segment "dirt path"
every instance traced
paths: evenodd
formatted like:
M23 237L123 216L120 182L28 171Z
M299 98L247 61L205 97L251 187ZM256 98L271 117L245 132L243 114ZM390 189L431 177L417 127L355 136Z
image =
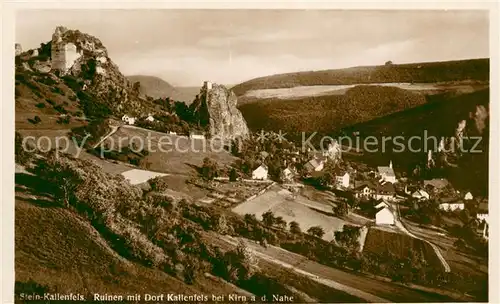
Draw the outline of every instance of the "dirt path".
M118 128L119 130L120 126L111 126L111 130L108 134L101 138L101 140L93 147L94 149L96 148L103 142L108 138L118 131Z

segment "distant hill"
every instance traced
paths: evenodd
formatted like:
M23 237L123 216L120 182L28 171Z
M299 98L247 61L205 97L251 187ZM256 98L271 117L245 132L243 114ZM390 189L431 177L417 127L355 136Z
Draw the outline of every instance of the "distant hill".
M132 75L127 77L132 83L138 82L141 84L140 91L141 94L150 96L154 98L158 98L169 97L174 100L178 101L182 101L189 104L194 100L196 95L199 94L200 87L175 87L159 77L142 75Z
M478 136L483 138L475 149L483 151L479 153L467 153L459 160L457 168L448 168L444 174L457 188L469 190L476 194L488 195L489 121L489 114L481 117L477 115L477 107L484 107L489 110L489 90L485 89L476 92L457 96L451 96L444 94L430 97L428 103L411 109L351 126L343 130L350 135L352 130L360 133L362 137L383 135L392 137L404 135L406 144L410 137L417 136L425 138L424 131L429 139L427 147L431 149L435 145L432 138L448 137L453 136L459 121L466 120L465 136ZM401 153L389 153L393 150L389 143L386 153L365 153L364 160L372 165L384 163L391 158L397 170L404 171L411 170L418 163L426 160L425 147L423 141L416 141L412 145L412 149L422 148L422 153L414 153L407 149ZM474 145L476 140L472 140L470 144ZM477 131L482 128L482 132Z
M154 98L158 98L162 97L171 96L175 89L173 86L164 80L158 77L152 76L138 75L126 76L130 81L134 83L139 81L141 85L140 92L142 94L146 94Z
M254 131L266 130L273 131L283 131L288 133L305 132L323 132L330 133L343 127L370 120L424 104L426 100L424 95L393 87L373 86L364 85L351 88L343 95L316 96L284 101L273 99L265 99L243 104L239 106L249 128Z
M489 78L489 59L476 59L453 61L404 64L388 64L380 66L364 66L341 69L287 73L255 78L237 85L232 88L232 89L238 97L250 90L280 88L286 88L300 86L325 85L337 85L358 84L403 82L410 83L429 83L453 81L468 80L476 80L487 81Z

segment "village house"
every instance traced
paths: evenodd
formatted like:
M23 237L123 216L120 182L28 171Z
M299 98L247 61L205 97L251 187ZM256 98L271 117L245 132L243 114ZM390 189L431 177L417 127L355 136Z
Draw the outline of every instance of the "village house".
M355 197L358 198L373 198L375 191L375 187L372 187L371 183L363 182L357 182L356 181L354 190L355 192Z
M461 201L456 201L454 202L444 202L439 204L439 209L441 210L453 212L452 211L460 210L464 210L465 206L463 202Z
M384 182L383 181L391 183L395 183L397 182L396 177L392 166L392 162L391 160L388 167L382 166L380 166L376 169L378 169L378 173L381 179L380 178L380 182Z
M488 203L482 202L478 205L477 215L476 216L478 220L483 221L483 220L487 222L489 221L488 212Z
M482 229L482 234L483 238L487 240L489 236L489 224L488 222L484 222L483 231Z
M122 121L130 125L134 125L135 123L135 117L130 117L127 115L123 115L122 117Z
M149 113L146 119L146 120L150 122L154 122L155 121L154 117L150 114Z
M413 192L411 196L416 199L421 200L428 200L430 199L430 195L425 191L420 189L421 190L415 190L417 191Z
M488 213L489 215L488 208L488 203L484 202L482 202L478 205L476 217L480 223L483 227L482 232L482 237L486 239L488 239L489 235L489 218Z
M381 184L378 184L377 186L375 195L375 199L379 200L381 199L385 200L392 201L396 200L396 192L393 184L389 182L385 182Z
M171 135L177 135L177 132L175 132L169 131L168 134Z
M424 187L425 189L429 189L431 191L438 191L443 189L447 187L449 184L448 180L443 178L436 178L434 179L428 180L424 180Z
M191 139L199 139L203 140L205 139L205 135L202 133L196 132L192 131L194 132L190 132L189 137Z
M322 158L315 157L312 159L304 166L307 171L310 172L317 172L323 170L326 161L325 158Z
M294 178L295 174L294 173L290 168L287 168L282 171L281 177L284 182L292 182Z
M336 187L349 188L350 186L350 176L348 172L338 167L337 167L334 172L335 174L336 183L335 185Z
M473 194L472 196L471 192L467 192L464 197L465 200L473 200Z
M268 178L268 168L266 165L262 164L252 172L252 179L257 180L267 180Z
M375 221L376 225L394 225L395 223L395 217L391 205L385 202L382 202L377 205L374 207L378 210L375 216Z
M266 159L269 155L269 153L265 151L262 151L259 153L262 161Z
M361 182L356 182L354 192L355 190L355 198L370 198L378 200L382 199L389 201L396 201L398 198L393 184L388 182L380 183L374 183L370 181L365 181Z

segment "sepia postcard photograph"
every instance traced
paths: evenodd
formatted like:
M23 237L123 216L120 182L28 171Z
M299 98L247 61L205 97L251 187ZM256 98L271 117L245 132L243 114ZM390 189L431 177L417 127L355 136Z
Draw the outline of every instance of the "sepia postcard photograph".
M360 8L242 8L127 8L58 8L15 9L11 41L3 58L10 86L2 89L12 97L2 100L11 124L12 155L12 193L2 198L12 202L13 264L11 303L146 303L383 303L490 302L495 283L489 279L490 212L492 157L490 140L490 79L499 67L489 64L499 38L491 39L492 7L461 9Z

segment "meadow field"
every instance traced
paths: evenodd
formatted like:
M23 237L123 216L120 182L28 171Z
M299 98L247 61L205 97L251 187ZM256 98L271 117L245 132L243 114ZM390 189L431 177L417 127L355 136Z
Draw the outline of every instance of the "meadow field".
M298 195L294 198L289 191L277 186L273 186L263 194L253 199L239 205L232 209L233 212L243 215L248 214L255 214L258 219L262 219L262 214L270 210L276 216L281 216L288 224L292 221L297 221L304 232L311 227L318 226L322 227L325 232L323 239L330 241L334 239L334 232L342 229L346 221L340 219L332 216L328 216L313 210L314 207L320 208L324 208L324 205L310 200L305 197Z
M211 142L209 139L205 140L192 140L184 136L172 135L140 128L128 126L122 126L118 131L105 141L105 143L114 143L116 148L130 147L144 141L144 149L150 150L150 153L143 159L144 163L150 163L150 167L159 172L186 175L190 175L196 172L195 168L201 166L205 157L209 157L222 166L231 164L236 158L226 151L222 149L219 143Z

